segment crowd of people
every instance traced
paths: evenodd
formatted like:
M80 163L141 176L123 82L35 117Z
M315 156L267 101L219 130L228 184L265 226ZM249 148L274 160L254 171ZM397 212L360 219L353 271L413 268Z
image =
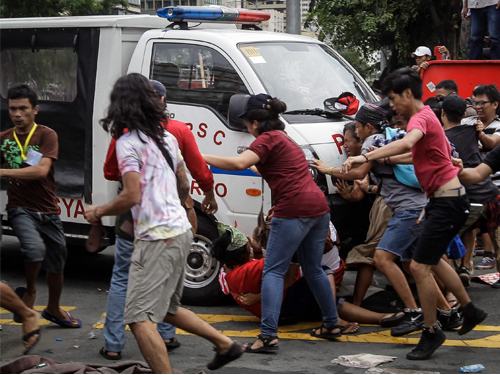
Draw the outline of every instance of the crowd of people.
M392 337L423 330L419 343L406 357L411 360L427 360L446 339L443 330L456 330L463 336L489 315L471 301L465 289L470 283L476 238L480 237L484 245L484 258L477 268L490 269L497 266L500 216L500 148L499 91L495 85L478 85L468 102L458 96L459 88L451 79L437 84L435 103L423 104L422 80L413 68L401 68L384 79L380 102L364 104L344 129L345 147L348 157L341 167L330 166L320 160L312 161L319 172L337 178L337 191L348 201L357 202L367 195L374 197L366 241L354 247L343 261L339 254L337 233L325 195L314 182L302 150L287 134L279 115L286 111L286 103L266 94L251 95L240 117L254 140L248 149L236 156L201 155L191 132L185 124L167 118L165 111L167 91L162 84L135 73L121 77L112 88L107 116L100 121L112 138L104 167L105 178L119 182L120 188L115 199L99 206L88 206L84 215L90 224L98 226L103 216L116 216L116 250L104 331L105 343L98 353L108 360L119 360L125 345L124 326L128 324L148 364L155 373L172 373L168 352L182 345L174 335L176 327L205 338L216 346L216 355L206 366L213 371L247 353L265 353L279 350L278 326L305 320L322 320L322 325L310 331L311 336L331 340L358 331L360 323L390 328ZM8 90L9 113L15 127L0 133L1 164L0 177L8 178L8 218L21 244L27 286L13 289L1 282L1 305L14 313L14 319L23 324L23 343L27 354L40 339L39 314L33 310L36 296L36 279L42 267L46 272L50 300L40 316L65 328L80 328L83 322L60 308L66 247L55 194L54 163L58 157L57 134L48 127L34 123L39 107L36 93L25 84L18 84ZM270 224L267 244L258 243L231 226L218 222L219 237L213 245L213 255L226 267L220 276L221 288L246 310L261 319L261 332L255 341L243 345L223 335L191 311L181 306L185 261L197 226L184 163L205 193L201 208L212 215L218 208L213 189L214 179L207 165L234 172L251 168L259 173L272 190L274 205L268 216ZM360 307L377 268L386 276L405 306L400 313L379 313ZM346 268L358 269L352 304L336 296ZM412 294L409 279L415 280L419 299ZM466 249L457 256L454 245Z

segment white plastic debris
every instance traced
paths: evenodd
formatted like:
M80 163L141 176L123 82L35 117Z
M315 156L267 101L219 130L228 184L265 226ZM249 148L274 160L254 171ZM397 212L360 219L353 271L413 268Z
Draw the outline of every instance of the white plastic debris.
M74 345L73 347L76 349L80 348L79 347L79 345Z
M366 370L365 374L419 374L440 374L439 372L425 371L418 369L409 370L411 369L389 368L377 367L373 367Z
M96 335L95 332L91 331L89 334L89 339L96 339Z
M340 365L348 367L363 368L371 368L383 363L391 362L398 357L389 356L377 355L365 353L350 355L346 355L340 356L332 360L331 363Z

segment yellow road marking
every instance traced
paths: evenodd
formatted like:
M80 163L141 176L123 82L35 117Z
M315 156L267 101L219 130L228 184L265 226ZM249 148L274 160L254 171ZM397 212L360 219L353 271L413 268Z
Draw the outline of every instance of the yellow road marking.
M392 337L389 330L382 330L378 332L349 334L341 336L337 341L357 343L403 344L406 345L416 345L420 337L420 330L404 337ZM500 334L492 334L500 331L500 326L480 325L475 327L474 332L486 332L491 334L482 338L458 340L459 339L447 339L443 345L448 346L460 347L493 348L500 349ZM321 323L315 322L297 323L297 324L279 327L279 339L322 341L323 339L312 337L309 333L299 332L302 331L309 331L313 328L318 327ZM201 318L210 324L214 324L228 322L239 322L260 323L260 319L253 316L241 315L230 315L196 314ZM221 333L231 337L254 338L260 333L260 327L257 325L255 329L245 330L220 330ZM95 329L103 329L106 313L103 313L98 321L91 326ZM11 319L0 319L0 324L5 325L21 325L16 323ZM178 328L177 327L176 335L193 335ZM61 306L62 309L69 311L76 309L76 307L68 306ZM4 309L0 309L0 314L13 314ZM41 325L46 325L51 322L41 318ZM35 306L35 310L42 311L46 306ZM379 327L372 325L360 325L363 327ZM129 330L128 325L125 329Z

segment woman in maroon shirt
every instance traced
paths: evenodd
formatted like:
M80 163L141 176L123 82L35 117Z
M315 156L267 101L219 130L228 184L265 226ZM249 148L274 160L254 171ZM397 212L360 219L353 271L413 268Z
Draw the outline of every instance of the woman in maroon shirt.
M233 171L244 170L254 165L270 187L275 203L274 215L267 247L262 284L262 312L261 333L255 342L247 347L247 352L265 352L278 349L277 329L283 294L284 277L293 255L297 251L300 264L322 312L323 326L312 331L311 336L332 339L341 336L335 303L329 282L321 267L321 260L329 225L329 208L325 197L312 178L302 149L289 138L284 131L285 126L278 116L286 110L286 104L277 99L265 94L250 96L245 111L239 116L243 119L249 133L253 135L256 139L246 151L235 157L204 155L206 162L217 168Z

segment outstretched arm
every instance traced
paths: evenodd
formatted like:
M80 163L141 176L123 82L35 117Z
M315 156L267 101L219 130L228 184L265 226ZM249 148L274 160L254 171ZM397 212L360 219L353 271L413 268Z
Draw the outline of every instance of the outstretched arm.
M203 155L206 162L210 165L217 168L229 171L243 171L256 164L260 161L260 159L257 154L250 150L247 150L237 156L227 156L207 155Z

